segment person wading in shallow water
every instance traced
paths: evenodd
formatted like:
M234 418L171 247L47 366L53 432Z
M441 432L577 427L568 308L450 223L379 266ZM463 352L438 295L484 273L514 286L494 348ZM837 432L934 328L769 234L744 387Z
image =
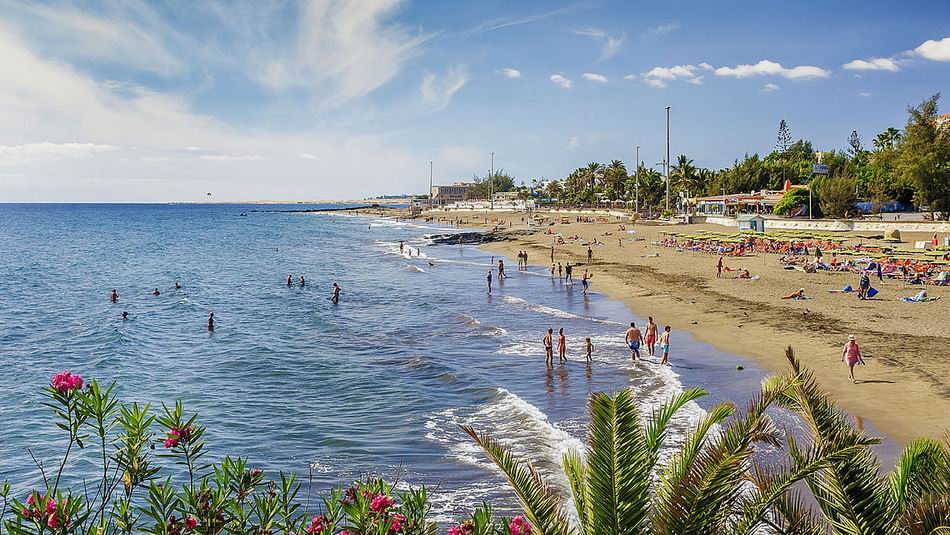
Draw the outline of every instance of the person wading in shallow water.
M553 366L553 329L549 328L544 336L542 340L545 350L545 364L549 367Z
M636 326L634 322L630 322L630 327L625 334L625 340L631 351L632 360L639 360L640 358L639 348L643 340L641 332Z
M331 302L334 304L339 304L340 296L342 289L338 284L339 283L333 282L333 292L331 298Z
M214 331L214 313L212 312L208 315L207 326L208 331Z
M113 289L110 298L111 302L116 303L119 297L119 295L117 293L116 289Z
M558 333L558 346L559 362L563 363L567 361L566 356L566 339L563 328L559 328ZM552 362L553 365L553 359Z

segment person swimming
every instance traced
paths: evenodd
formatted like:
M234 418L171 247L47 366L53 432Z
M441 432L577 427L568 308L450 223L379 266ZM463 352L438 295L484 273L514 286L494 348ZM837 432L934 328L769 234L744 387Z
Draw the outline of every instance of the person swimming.
M158 288L155 288L153 292L152 293L153 296L159 296L161 293Z
M332 292L331 301L334 304L339 304L340 296L342 289L337 282L333 282L333 288Z
M129 314L127 311L123 311L122 314L122 320L126 320L129 318Z
M114 303L118 301L119 296L117 293L116 289L113 289L111 293L110 300Z
M175 288L180 290L182 287L178 281L176 281L175 284Z
M214 313L212 312L208 315L207 326L208 331L214 331Z
M303 275L301 275L299 279L299 283L301 287L305 286L305 279Z
M292 275L288 275L287 280L287 285L288 287L292 286L293 283L293 279Z

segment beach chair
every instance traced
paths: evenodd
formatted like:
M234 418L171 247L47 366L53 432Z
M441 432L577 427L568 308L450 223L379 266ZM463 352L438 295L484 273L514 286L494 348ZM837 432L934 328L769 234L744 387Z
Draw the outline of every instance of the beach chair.
M946 286L950 285L950 272L946 271L942 271L931 281L933 285L940 286Z

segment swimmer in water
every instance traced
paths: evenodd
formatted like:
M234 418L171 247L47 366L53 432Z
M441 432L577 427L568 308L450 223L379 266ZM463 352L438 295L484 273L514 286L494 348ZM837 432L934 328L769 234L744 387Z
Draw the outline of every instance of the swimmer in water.
M181 289L182 287L178 281L176 281L175 284L175 288L177 289Z
M129 318L129 314L127 311L123 311L122 314L122 320L126 320Z
M299 279L300 285L301 287L305 286L305 279L303 275L301 275Z
M207 326L208 331L213 331L214 329L214 314L215 313L211 312L208 317Z
M159 296L161 292L160 292L158 288L157 289L156 287L152 293L153 296Z
M117 302L119 295L118 295L116 290L114 289L113 288L110 298L111 302L115 303L116 302Z
M331 298L331 302L334 304L339 304L340 296L342 289L338 284L339 283L333 282L333 292Z
M288 287L292 286L293 281L292 276L293 275L288 275L287 280L287 285Z

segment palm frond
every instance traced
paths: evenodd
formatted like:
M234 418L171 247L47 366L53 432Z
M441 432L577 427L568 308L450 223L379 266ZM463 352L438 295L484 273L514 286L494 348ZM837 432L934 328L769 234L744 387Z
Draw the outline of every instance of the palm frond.
M685 390L674 396L668 401L663 403L657 408L653 410L652 417L646 427L645 436L648 448L655 454L661 447L666 435L667 425L674 415L684 406L688 403L707 395L709 391L699 388L694 388Z
M586 467L580 453L572 449L562 457L562 465L569 482L577 514L582 535L586 534L590 525L590 517L589 512L590 502L587 491L587 480Z
M482 448L488 458L502 470L519 500L526 516L540 535L568 535L574 531L569 528L566 513L562 510L557 496L550 492L542 477L530 463L515 460L510 450L486 434L480 434L468 425L461 428Z
M943 443L939 441L925 438L918 438L906 446L888 477L892 504L895 516L903 515L921 497L926 494L946 490L947 480L948 453Z

